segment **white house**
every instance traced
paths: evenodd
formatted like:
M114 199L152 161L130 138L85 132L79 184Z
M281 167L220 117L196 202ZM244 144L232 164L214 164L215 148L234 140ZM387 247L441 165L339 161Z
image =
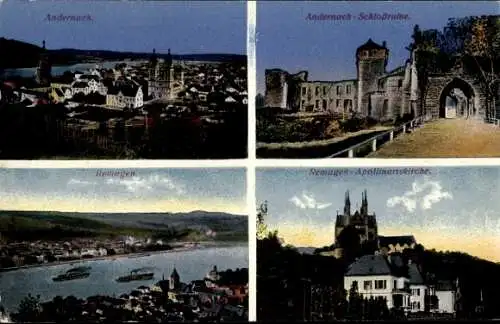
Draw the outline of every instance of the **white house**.
M431 310L431 312L442 313L447 313L451 314L455 313L456 293L456 289L453 284L449 281L439 281L437 284L429 287L430 293L436 296L438 302L437 307Z
M79 81L77 81L73 83L71 87L72 89L72 94L73 96L78 93L82 93L86 95L87 95L90 93L90 89L87 82Z
M410 287L411 291L410 302L410 312L421 312L425 311L425 296L430 293L429 289L424 280L417 265L413 263L408 264L408 271L410 279Z
M138 87L134 85L124 85L126 86L121 86L110 88L106 96L106 105L111 107L122 108L139 108L143 106L144 102L142 87Z
M410 304L410 289L408 272L402 260L399 256L366 255L360 258L350 265L344 277L344 289L349 292L353 284L357 286L359 294L365 298L375 297L373 298L381 297L386 300L388 308L397 308L408 309Z

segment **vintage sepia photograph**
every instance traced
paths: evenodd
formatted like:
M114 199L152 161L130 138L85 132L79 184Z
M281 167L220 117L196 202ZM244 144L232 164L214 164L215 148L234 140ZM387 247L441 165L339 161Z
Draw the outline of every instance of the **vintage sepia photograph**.
M246 173L244 169L144 169L0 169L0 298L1 322L155 322L197 322L248 321L248 223L246 197Z
M500 60L500 19L497 1L467 3L450 1L434 2L420 1L300 2L261 1L257 5L257 81L256 116L257 158L351 158L356 157L389 158L421 158L500 157L500 148L496 143L500 140L500 92L499 82Z
M241 159L247 157L248 120L247 67L247 32L246 3L230 1L194 1L190 2L170 1L0 1L0 159Z
M336 321L389 320L393 321L499 319L500 263L500 222L497 197L500 190L500 167L426 167L420 168L348 168L344 169L270 168L258 168L256 181L257 209L257 315L258 321Z

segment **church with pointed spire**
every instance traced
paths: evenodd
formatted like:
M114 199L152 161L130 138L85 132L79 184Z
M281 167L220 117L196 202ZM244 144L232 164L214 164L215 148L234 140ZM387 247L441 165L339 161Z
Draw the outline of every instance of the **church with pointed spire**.
M335 228L335 242L338 242L338 238L340 234L346 227L351 226L356 229L359 235L361 244L368 241L378 241L378 233L376 217L375 213L370 214L368 210L368 201L367 192L365 189L362 193L361 206L359 209L352 212L349 191L345 193L344 209L342 214L337 214Z
M168 99L172 99L173 95L172 91L174 79L174 74L173 61L171 53L169 48L166 58L162 63L159 59L154 48L152 55L150 59L148 71L148 96L156 99L163 98Z

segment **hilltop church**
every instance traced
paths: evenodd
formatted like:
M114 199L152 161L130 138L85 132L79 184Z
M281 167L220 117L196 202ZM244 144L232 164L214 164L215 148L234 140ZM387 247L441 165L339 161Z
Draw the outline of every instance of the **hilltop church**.
M413 248L416 244L416 240L412 235L402 236L382 236L378 235L378 227L375 213L369 213L367 191L363 190L361 200L361 207L352 213L349 190L345 193L343 213L336 216L335 231L335 250L323 253L324 254L332 255L339 258L343 255L343 249L339 244L339 238L343 230L349 226L355 229L359 237L360 244L370 243L374 243L380 253L385 254L400 252L407 248Z
M356 49L356 57L357 79L330 81L309 81L307 70L292 74L280 69L269 69L265 71L266 86L265 101L265 106L284 109L293 112L328 112L345 116L355 114L380 120L391 120L406 114L416 113L418 94L417 73L414 55L402 65L391 71L386 71L389 55L389 50L385 41L379 44L370 39L365 43Z

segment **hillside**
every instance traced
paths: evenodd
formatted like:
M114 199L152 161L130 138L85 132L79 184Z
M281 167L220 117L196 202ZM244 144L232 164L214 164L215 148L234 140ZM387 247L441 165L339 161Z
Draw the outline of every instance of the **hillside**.
M259 292L257 305L262 305L259 309L259 318L278 320L283 320L294 314L299 314L302 310L301 298L304 291L294 286L302 280L309 280L314 285L320 286L327 290L331 289L336 298L329 297L332 305L342 300L344 274L350 261L326 256L302 254L299 249L283 246L276 237L257 241L257 250L258 262L257 267ZM455 282L458 277L462 297L461 302L463 312L458 316L466 318L474 316L474 311L479 302L482 294L486 318L500 318L500 312L498 305L498 291L500 291L500 264L485 260L460 252L441 252L433 250L426 250L422 245L418 245L413 249L406 249L403 254L403 259L410 259L421 267L424 276L429 283L443 280ZM291 299L296 301L296 308L287 306L285 302ZM283 287L283 282L288 283Z
M3 237L11 237L15 229L17 240L20 235L32 238L33 235L46 237L53 234L54 230L63 231L71 237L80 236L99 236L103 235L110 236L118 235L159 236L173 238L184 238L194 240L206 240L205 233L209 228L217 233L216 240L229 240L234 241L247 240L248 221L246 216L241 216L223 213L214 213L199 211L188 213L79 213L20 211L0 211L0 232Z
M52 65L70 65L78 63L84 63L106 61L118 61L127 59L134 60L139 60L150 59L151 52L126 52L103 50L60 49L50 49L48 52ZM11 39L1 38L0 40L0 68L19 68L34 67L38 65L39 57L43 49L39 46ZM215 53L211 54L193 54L171 55L174 60L214 62L246 62L246 55L232 54ZM165 58L166 54L157 53L157 57Z

